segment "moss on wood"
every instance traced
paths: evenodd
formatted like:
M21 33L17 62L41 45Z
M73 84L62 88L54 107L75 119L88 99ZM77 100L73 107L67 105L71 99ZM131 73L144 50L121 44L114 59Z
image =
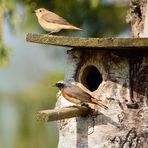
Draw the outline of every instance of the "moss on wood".
M77 48L96 48L100 49L105 48L106 50L110 49L127 50L143 50L148 51L148 38L84 38L64 36L57 36L40 34L36 34L28 33L26 39L27 41L32 42L44 44L54 45L59 46L63 46Z

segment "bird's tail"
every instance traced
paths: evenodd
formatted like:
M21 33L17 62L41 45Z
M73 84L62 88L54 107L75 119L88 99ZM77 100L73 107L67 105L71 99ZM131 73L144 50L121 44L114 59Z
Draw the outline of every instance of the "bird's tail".
M91 102L105 109L108 109L108 107L101 102L101 101L94 98L91 98Z
M67 29L77 30L80 31L84 31L84 30L75 26L70 24L68 28Z

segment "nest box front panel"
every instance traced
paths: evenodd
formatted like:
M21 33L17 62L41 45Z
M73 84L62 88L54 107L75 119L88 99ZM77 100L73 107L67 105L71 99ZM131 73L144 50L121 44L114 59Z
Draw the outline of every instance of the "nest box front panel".
M78 141L82 141L87 138L89 139L86 144L87 145L89 141L94 140L93 136L97 136L99 132L99 140L104 141L105 143L106 139L103 137L108 137L110 133L107 132L116 130L116 133L112 133L111 137L118 135L122 137L127 134L125 133L127 132L124 128L125 127L131 128L135 126L140 128L142 125L143 117L146 113L146 111L140 111L141 116L135 120L135 118L138 114L137 107L139 111L141 107L147 104L146 94L148 94L147 89L147 78L148 70L147 72L148 62L148 55L138 53L134 54L130 53L123 54L120 52L109 51L93 49L73 49L68 51L68 64L67 70L65 76L66 81L74 82L73 81L82 83L85 87L82 86L80 87L89 93L97 99L99 99L108 106L108 110L104 110L97 108L104 114L100 114L95 120L95 129L93 134L89 136L86 134L90 132L88 127L92 125L92 120L88 117L84 119L80 118L68 119L60 121L59 127L62 127L61 131L64 131L64 134L69 134L68 130L65 132L68 126L65 126L73 121L73 126L71 126L71 132L74 133L74 137L78 137ZM59 107L72 105L71 103L66 101L60 95L59 99L60 105L58 104ZM98 138L93 143L92 147L98 143ZM123 130L118 130L120 127L121 129L123 125ZM146 120L143 124L147 125ZM140 86L137 84L141 84Z
M71 68L67 73L65 78L69 81L76 81L80 82L97 98L105 100L119 100L124 103L122 104L132 104L136 103L141 101L141 97L145 95L145 93L147 86L147 65L148 63L146 62L147 56L140 53L135 53L135 54L128 52L125 54L120 53L112 51L107 51L91 49L82 49L78 50L71 50L67 53L69 54L68 63ZM144 82L144 85L142 87L138 87L138 84L142 82ZM135 106L133 105L133 109L136 105ZM132 107L132 106L128 106L128 107Z

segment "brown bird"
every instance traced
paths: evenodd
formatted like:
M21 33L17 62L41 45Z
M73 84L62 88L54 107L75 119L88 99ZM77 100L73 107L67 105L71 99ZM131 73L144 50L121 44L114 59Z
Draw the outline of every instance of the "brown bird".
M77 30L81 31L82 29L79 28L74 26L74 25L71 24L63 18L56 14L52 12L47 10L44 8L38 8L40 9L36 9L34 12L36 15L38 19L38 21L42 28L50 34L58 32L63 29L68 29Z
M93 97L82 89L77 85L73 83L68 83L64 81L59 81L55 84L56 88L57 86L61 92L62 96L67 100L74 103L78 104L89 103L95 104L105 109L109 108L107 106L103 104L101 100L97 100L97 99Z

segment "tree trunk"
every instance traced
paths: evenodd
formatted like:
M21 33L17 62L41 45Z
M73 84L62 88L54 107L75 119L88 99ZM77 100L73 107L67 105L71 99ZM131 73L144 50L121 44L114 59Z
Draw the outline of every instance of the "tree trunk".
M147 0L131 0L130 3L130 7L127 17L127 22L131 24L131 29L133 37L144 37L148 36L148 7Z
M68 65L67 72L65 77L66 81L78 81L82 83L85 87L89 89L89 93L98 99L100 99L110 108L106 110L98 108L98 114L95 118L90 115L86 117L80 117L62 120L58 121L59 131L59 142L58 147L61 148L148 148L148 76L148 54L143 52L139 52L135 50L135 52L126 51L128 52L120 51L110 51L91 49L86 49L73 49L68 52ZM144 36L145 32L144 30L146 6L146 0L132 0L130 5L130 9L129 14L127 18L131 25L133 36L134 37ZM61 108L64 106L69 106L73 104L65 100L59 92L58 95L58 100L56 108Z
M90 116L83 118L75 118L67 119L59 121L59 148L82 148L93 147L100 148L104 147L108 148L111 147L118 148L122 147L127 148L133 147L136 148L146 148L148 144L147 134L148 130L147 128L148 124L148 111L147 107L148 103L147 98L148 93L147 88L147 77L148 55L144 55L137 53L136 63L133 66L133 62L135 62L135 56L130 58L126 55L121 56L123 53L118 54L113 52L109 52L93 50L73 50L69 51L69 65L72 65L68 70L66 78L67 81L79 81L88 88L91 86L91 82L86 79L93 69L93 66L97 68L100 72L102 76L102 81L99 86L96 90L91 92L92 95L97 98L102 100L106 103L109 108L108 110L98 109L99 113L95 120L94 132L89 135L93 130L93 118ZM57 104L57 108L73 105L73 104L67 101L59 94L59 100ZM91 80L95 80L97 76L91 76ZM91 70L90 65L93 65Z

